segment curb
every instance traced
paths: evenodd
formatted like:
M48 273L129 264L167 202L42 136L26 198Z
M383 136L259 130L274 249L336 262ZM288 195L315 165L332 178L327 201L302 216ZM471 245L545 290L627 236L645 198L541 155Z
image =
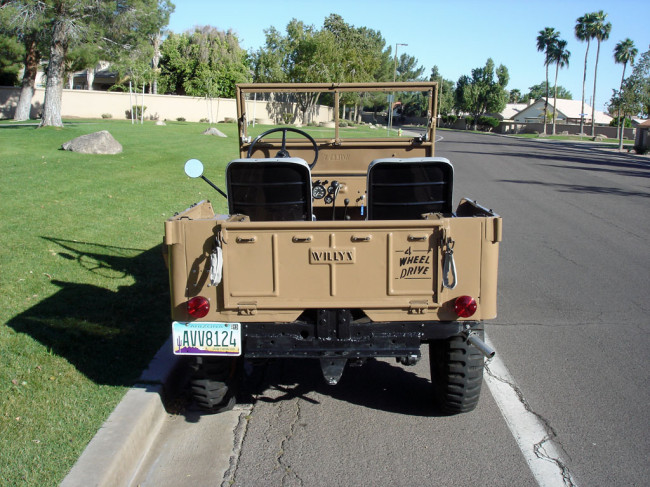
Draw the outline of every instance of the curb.
M123 486L129 483L159 431L167 414L163 400L179 389L183 380L182 361L172 353L171 336L156 354L135 385L126 394L87 446L73 467L61 483L60 487L115 486Z

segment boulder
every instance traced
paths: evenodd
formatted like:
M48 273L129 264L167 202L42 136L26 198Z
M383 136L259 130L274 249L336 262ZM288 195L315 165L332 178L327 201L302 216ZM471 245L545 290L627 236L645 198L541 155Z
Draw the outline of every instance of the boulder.
M122 146L108 131L104 130L90 134L80 136L62 144L62 149L70 151L88 154L116 154L121 153L123 149Z
M216 128L214 127L210 127L201 134L206 135L213 135L221 137L228 137Z

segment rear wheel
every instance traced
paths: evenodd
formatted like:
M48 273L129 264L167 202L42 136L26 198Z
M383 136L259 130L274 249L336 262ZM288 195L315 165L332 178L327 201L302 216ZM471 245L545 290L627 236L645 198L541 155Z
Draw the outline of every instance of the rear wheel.
M230 410L234 407L236 401L235 392L235 382L238 366L238 359L226 357L196 357L196 361L193 366L194 370L190 385L193 399L201 409L213 413L217 413Z
M444 414L455 414L467 412L474 410L478 403L483 379L483 371L484 357L473 345L469 344L463 334L442 340L435 340L429 343L429 354L432 385L435 403ZM483 330L474 329L479 337L483 339Z

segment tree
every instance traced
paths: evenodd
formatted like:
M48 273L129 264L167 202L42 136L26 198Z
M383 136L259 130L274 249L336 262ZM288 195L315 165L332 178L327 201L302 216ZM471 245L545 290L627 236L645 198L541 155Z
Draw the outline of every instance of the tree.
M257 51L254 55L254 76L256 80L269 82L273 81L296 82L322 82L335 81L340 73L339 66L332 62L334 55L334 36L324 31L319 31L312 26L305 25L302 21L292 19L286 27L286 35L283 35L273 27L265 30L266 40L265 46ZM319 95L315 93L301 93L295 95L295 100L301 111L303 123L309 123L312 110L318 101Z
M342 17L334 13L324 19L319 48L324 54L330 64L329 71L334 80L345 82L360 82L387 79L392 68L390 61L390 50L385 48L385 42L380 32L366 27L356 27L346 23ZM352 105L350 112L350 118L359 121L361 116L360 107L364 105L375 105L381 101L381 97L375 100L374 94L370 93L359 94L355 93L347 93L339 95L344 116L347 105Z
M514 89L509 91L509 103L520 103L524 101L525 101L520 89Z
M129 51L134 48L133 39L146 38L161 29L169 16L164 14L174 7L168 0L123 0L116 2L102 2L95 0L43 0L38 3L43 7L47 21L45 25L50 37L49 57L46 88L43 113L40 126L62 126L61 115L61 107L62 91L66 73L66 67L70 66L69 50L72 47L87 44L89 53L100 48L105 49L106 57L111 58L111 52Z
M385 49L385 41L379 32L365 27L355 27L346 23L342 17L333 14L326 18L322 30L294 19L286 26L286 34L282 33L272 26L264 31L266 38L265 45L252 54L252 63L255 81L264 82L353 82L392 79L392 64L390 64L390 49ZM318 94L295 94L295 99L303 114L303 123L308 121L312 108L318 100ZM370 94L360 98L341 97L341 104L353 104L356 113L361 102L367 106L379 106L380 100ZM407 58L404 65L408 65Z
M548 100L549 96L548 71L548 67L550 63L550 55L552 50L559 38L559 33L553 28L547 27L543 30L540 30L536 39L537 50L545 53L545 62L544 62L546 73L546 94L544 108L544 117L543 134L546 135L546 123L548 115Z
M524 100L531 99L536 100L541 98L545 96L547 89L550 89L548 84L544 80L542 82L536 85L529 87L529 92L524 96ZM561 85L557 85L557 97L561 99L572 99L572 95L570 91L569 91Z
M557 80L559 69L568 66L571 52L566 49L567 41L558 39L558 40L552 48L549 58L551 62L556 65L556 69L554 87L554 100L553 119L552 134L556 135L557 91Z
M630 76L626 81L624 85L624 91L628 93L631 99L635 100L641 106L636 112L629 112L635 114L639 112L646 117L650 117L650 49L641 54Z
M594 73L594 81L592 101L592 112L591 133L591 137L595 136L595 116L596 94L596 87L598 63L601 42L608 39L612 28L612 23L604 21L608 15L601 10L593 14L594 16L592 24L592 32L593 36L597 41L597 50Z
M21 91L14 115L14 120L21 121L29 119L36 78L41 58L41 54L47 47L48 38L47 31L44 27L47 20L45 7L42 2L34 0L27 0L19 1L9 0L1 3L0 12L0 22L3 34L13 37L14 43L5 42L3 51L9 53L19 45L24 69L21 84Z
M119 16L115 16L105 27L103 42L97 43L82 43L82 50L89 50L77 61L78 69L87 69L88 77L88 89L92 89L92 80L98 61L110 61L112 70L118 72L118 81L113 89L126 89L124 85L128 80L139 90L139 86L148 85L150 93L157 93L159 47L161 31L167 24L174 7L170 0L129 0L129 8L122 8ZM74 52L70 55L77 57Z
M421 80L425 69L423 66L417 66L418 62L417 58L404 53L398 57L398 60L396 70L396 81L414 81Z
M454 82L451 80L444 79L440 73L438 67L434 65L431 70L430 81L434 81L438 82L438 113L442 116L448 116L453 112L454 106Z
M641 112L643 108L639 94L640 90L638 85L633 77L629 77L623 84L620 90L612 90L613 94L608 104L608 111L613 118L609 126L624 127L631 127L631 122L628 116L636 115ZM621 114L623 118L623 122L621 122Z
M401 93L396 93L396 103L399 102L398 112L404 117L409 116L418 117L427 116L428 99L421 93L403 92ZM418 59L405 53L404 53L399 56L394 66L394 71L395 81L412 81L421 80L425 69L423 66L418 66Z
M19 79L19 74L22 68L21 64L24 59L24 46L13 36L0 34L0 86L12 86L17 84Z
M615 62L623 65L623 69L619 91L622 95L626 67L628 63L633 64L638 51L634 45L634 43L631 39L627 38L625 40L616 44L614 51ZM618 120L619 134L619 149L622 149L623 143L623 127L621 123L621 119L620 108L619 110Z
M576 38L584 42L587 41L587 47L585 53L582 88L582 102L580 120L580 134L584 133L585 98L585 88L587 72L587 65L589 49L591 40L594 36L593 24L595 18L595 14L589 13L577 18L574 31Z
M493 60L489 58L484 67L472 69L471 77L465 75L460 77L457 83L455 95L458 110L469 112L473 117L473 127L476 131L479 117L487 113L497 113L502 111L505 107L509 94L505 88L509 80L509 76L507 68L501 65L495 69Z
M235 97L235 84L250 81L250 69L246 53L240 46L238 37L232 30L224 31L212 26L202 26L181 34L171 34L161 43L160 76L160 87L163 92L170 92L180 95L216 97Z

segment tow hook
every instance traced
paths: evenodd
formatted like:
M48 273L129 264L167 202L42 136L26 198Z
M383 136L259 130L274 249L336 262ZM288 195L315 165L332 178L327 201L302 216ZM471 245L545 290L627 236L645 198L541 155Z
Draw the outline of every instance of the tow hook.
M344 369L348 359L342 358L337 358L325 357L320 359L321 368L324 378L328 385L336 385L340 379L342 375Z
M481 340L476 332L472 331L469 325L465 325L466 329L463 332L465 336L468 343L469 343L479 350L487 359L491 359L496 354L495 350L490 347L482 340Z

